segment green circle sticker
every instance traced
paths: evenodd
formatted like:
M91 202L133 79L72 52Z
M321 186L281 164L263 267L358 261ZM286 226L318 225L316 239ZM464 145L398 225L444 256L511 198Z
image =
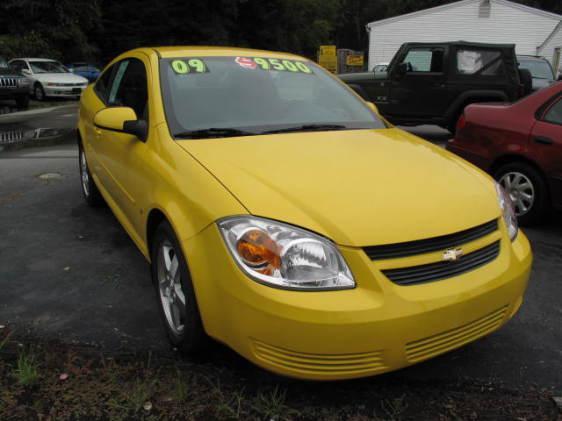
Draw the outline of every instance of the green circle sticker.
M180 74L186 74L190 71L189 67L185 61L181 60L175 60L171 62L172 69L173 69L175 73Z

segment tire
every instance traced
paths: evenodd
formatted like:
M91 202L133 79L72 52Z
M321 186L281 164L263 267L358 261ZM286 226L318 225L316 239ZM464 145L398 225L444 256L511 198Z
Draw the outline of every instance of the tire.
M89 206L93 207L97 207L101 206L104 202L103 198L96 185L92 177L88 167L85 153L81 143L79 145L79 168L80 174L81 188L84 199Z
M191 354L199 354L208 347L209 341L204 330L188 266L174 231L168 222L163 221L156 229L151 246L151 266L152 278L158 299L160 311L169 340L172 344L183 352Z
M27 109L29 106L29 95L20 95L15 98L16 105L18 109Z
M34 96L37 101L43 101L46 99L45 92L41 84L40 83L36 83L34 87Z
M501 166L493 173L494 177L506 190L512 197L520 225L525 226L531 226L540 223L546 215L548 208L548 191L546 183L541 173L532 166L524 162L511 162ZM531 196L532 200L528 200L527 196ZM529 187L525 187L528 183Z

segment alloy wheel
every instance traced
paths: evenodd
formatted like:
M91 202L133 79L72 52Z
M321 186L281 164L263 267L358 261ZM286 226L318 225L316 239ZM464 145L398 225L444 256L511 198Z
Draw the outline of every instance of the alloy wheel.
M508 172L501 177L499 182L510 196L515 208L516 216L522 216L529 212L533 205L535 200L535 190L532 182L526 175L520 172Z
M164 240L159 248L157 258L157 269L159 293L167 323L172 331L176 334L182 334L184 330L185 317L186 311L186 299L182 288L178 255L175 250L173 244L168 240Z
M86 197L90 196L89 195L89 177L86 158L83 150L81 150L80 153L80 164L81 182L83 191Z

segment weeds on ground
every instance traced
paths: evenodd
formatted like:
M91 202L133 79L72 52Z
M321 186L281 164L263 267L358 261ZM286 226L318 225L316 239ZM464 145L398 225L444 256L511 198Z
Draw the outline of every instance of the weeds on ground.
M37 382L39 375L38 368L38 364L36 360L36 357L33 352L32 347L27 351L21 351L18 358L17 363L16 369L14 371L14 375L20 385L27 386L33 385Z
M252 405L255 411L270 420L281 420L290 419L297 414L297 411L289 407L286 403L286 389L280 389L277 385L273 389L266 391L259 391Z
M391 376L325 385L281 379L252 368L220 365L220 362L201 364L191 363L182 358L162 359L156 356L129 356L118 359L107 358L68 347L36 345L32 348L20 348L10 341L0 355L0 419L47 419L66 420L145 419L200 420L223 419L283 421L297 419L334 421L344 419L359 421L373 420L470 419L476 414L479 418L548 420L555 419L557 415L547 392L535 389L521 391L483 388L476 384L455 383L449 384L402 382ZM7 351L13 346L13 354Z

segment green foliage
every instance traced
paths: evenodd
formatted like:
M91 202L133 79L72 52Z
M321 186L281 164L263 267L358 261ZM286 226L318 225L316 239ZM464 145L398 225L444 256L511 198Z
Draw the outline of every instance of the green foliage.
M126 50L140 46L159 45L231 45L294 52L314 58L319 45L328 43L357 50L365 50L369 42L365 26L368 22L447 3L455 0L158 0L0 0L0 55L10 58L17 56L37 56L58 58L64 62L88 60L104 63ZM521 3L562 14L562 3L558 0L516 0Z

